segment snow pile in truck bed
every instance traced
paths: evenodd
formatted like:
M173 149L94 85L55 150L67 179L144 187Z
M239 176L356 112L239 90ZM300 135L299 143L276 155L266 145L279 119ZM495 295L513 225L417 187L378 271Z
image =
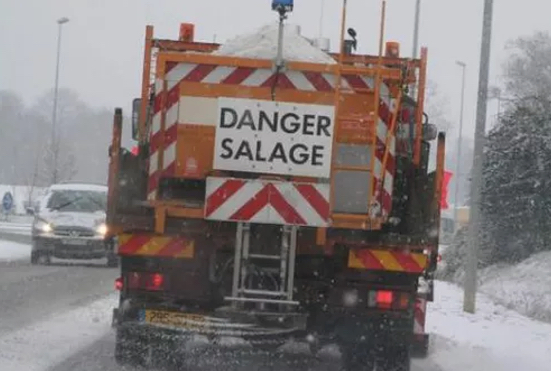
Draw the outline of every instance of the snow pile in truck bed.
M275 59L277 55L278 37L278 23L272 23L259 28L256 32L238 36L230 40L224 44L216 51L211 54L217 55L232 56L263 59ZM332 64L336 63L334 59L320 49L314 46L305 38L296 32L296 27L285 23L284 33L283 52L283 58L288 61L297 61L317 63L327 63Z

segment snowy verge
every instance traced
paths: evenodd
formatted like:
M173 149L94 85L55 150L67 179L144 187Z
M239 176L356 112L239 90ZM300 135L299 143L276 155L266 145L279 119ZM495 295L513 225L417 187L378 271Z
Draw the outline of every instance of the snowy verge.
M551 362L551 325L532 320L493 302L490 298L484 295L477 295L477 310L475 314L464 313L462 309L462 290L454 284L438 281L435 288L435 301L429 304L426 323L426 331L431 334L431 353L428 359L415 363L420 366L425 362L437 365L445 371L516 371L520 370L543 371L548 370Z
M4 222L0 222L0 232L4 232L13 234L26 235L31 235L31 224L19 223Z
M478 270L478 290L490 297L496 302L527 316L540 320L551 322L551 251L536 254L517 264L497 264ZM447 251L444 255L444 265L440 271L439 278L462 285L464 277L464 271L461 265L461 252L464 247L454 248L458 251Z
M86 306L78 308L65 313L57 314L48 319L0 337L0 370L13 371L19 370L32 371L44 371L49 369L70 356L87 347L110 332L112 308L117 305L117 292Z
M22 244L14 242L8 241L0 240L0 261L9 261L26 259L30 258L31 246L27 244Z
M480 271L479 276L480 291L491 297L495 301L530 317L549 322L551 322L551 252L543 252L534 255L516 265L510 265L502 264L489 267Z

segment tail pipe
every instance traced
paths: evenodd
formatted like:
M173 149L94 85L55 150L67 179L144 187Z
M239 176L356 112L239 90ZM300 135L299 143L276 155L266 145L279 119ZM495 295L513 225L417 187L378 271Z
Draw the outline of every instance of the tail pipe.
M116 211L116 202L117 194L118 176L120 160L121 147L122 125L122 108L116 108L114 113L112 137L112 141L109 150L109 159L108 187L107 210L106 220L108 226L112 225Z

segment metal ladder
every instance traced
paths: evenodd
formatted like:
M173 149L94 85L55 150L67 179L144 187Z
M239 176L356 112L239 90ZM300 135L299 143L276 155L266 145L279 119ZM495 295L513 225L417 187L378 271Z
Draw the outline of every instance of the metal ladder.
M279 304L284 306L293 305L298 305L299 302L293 300L295 265L297 237L297 226L282 226L282 230L280 251L280 255L272 255L253 253L250 245L251 229L250 224L241 222L237 224L235 251L233 269L232 296L224 298L227 301L231 301L234 308L238 308L247 302L252 303L257 303L262 310L266 304ZM254 267L267 271L271 268L262 267L262 262L275 261L280 261L279 268L279 281L275 282L274 289L256 289L250 286L250 268Z

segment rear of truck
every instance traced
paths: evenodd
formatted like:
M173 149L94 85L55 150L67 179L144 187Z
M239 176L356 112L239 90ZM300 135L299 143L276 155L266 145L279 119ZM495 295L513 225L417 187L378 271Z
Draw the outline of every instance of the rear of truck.
M428 172L429 141L436 138L434 127L427 122L423 110L426 49L419 60L398 57L395 43L387 43L387 56L333 55L334 63L286 62L283 69L271 60L231 57L215 53L220 45L193 41L194 25L183 24L178 41L154 39L152 26L147 27L142 96L135 104L133 131L140 144L137 156L120 148L122 113L118 108L115 114L109 178L108 228L117 239L122 273L116 284L121 296L113 318L117 333L116 358L121 363L145 363L147 353L160 359L181 358L186 342L199 333L213 339L238 336L263 349L276 348L291 338L307 340L313 351L327 343L339 343L346 369L407 371L412 353L427 354L428 338L424 331L426 303L432 300L432 282L438 254L439 200L444 158L444 135L438 135L436 171ZM415 100L407 90L415 87Z

